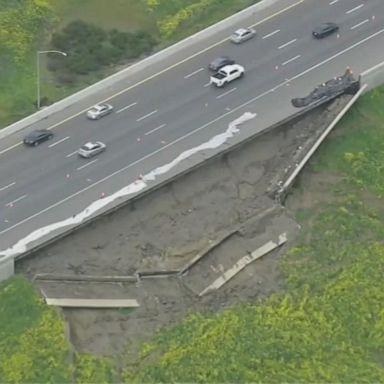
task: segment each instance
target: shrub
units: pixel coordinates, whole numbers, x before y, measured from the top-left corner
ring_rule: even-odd
[[[55,56],[50,56],[49,68],[60,73],[66,73],[70,72],[79,75],[84,75],[94,71],[100,70],[104,67],[116,64],[123,60],[135,58],[139,57],[144,54],[150,52],[156,43],[156,40],[148,33],[143,31],[129,32],[122,32],[115,29],[109,31],[105,31],[97,26],[80,21],[75,21],[68,24],[60,33],[55,33],[52,37],[51,44],[54,49],[66,52],[69,56],[64,60]]]

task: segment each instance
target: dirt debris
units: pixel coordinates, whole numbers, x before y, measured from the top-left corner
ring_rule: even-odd
[[[271,192],[317,135],[325,129],[347,102],[347,97],[341,97],[328,106],[318,108],[297,121],[281,126],[234,151],[216,160],[143,198],[132,205],[128,205],[27,258],[18,262],[17,271],[32,277],[38,273],[89,275],[134,275],[137,270],[156,270],[179,269],[211,242],[221,233],[237,228],[237,233],[205,257],[211,257],[211,264],[229,265],[266,241],[275,239],[281,233],[288,232],[288,243],[247,267],[218,291],[199,298],[184,283],[180,277],[145,279],[132,283],[106,284],[78,283],[77,287],[63,282],[38,282],[39,287],[48,295],[76,295],[87,292],[104,297],[120,297],[138,299],[140,307],[130,311],[68,309],[62,310],[70,326],[71,339],[77,349],[100,355],[116,355],[128,351],[133,359],[141,342],[149,340],[158,329],[177,323],[191,311],[216,312],[241,302],[255,302],[283,288],[284,282],[280,274],[278,264],[279,259],[294,240],[297,230],[297,225],[289,211],[277,204],[271,196]],[[198,269],[193,272],[201,280],[197,284],[207,286],[212,282],[205,278],[205,265],[199,274]],[[259,221],[258,216],[270,208],[270,212]]]

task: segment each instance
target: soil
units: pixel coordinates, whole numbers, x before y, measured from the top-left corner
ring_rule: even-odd
[[[47,273],[58,275],[133,276],[138,272],[179,270],[200,252],[204,256],[184,274],[166,277],[140,278],[131,282],[78,282],[34,280],[44,295],[54,297],[130,298],[139,301],[139,308],[124,310],[63,309],[63,313],[69,324],[72,343],[78,350],[106,356],[127,355],[134,359],[141,343],[150,339],[157,330],[179,323],[189,312],[215,313],[241,302],[254,303],[284,288],[284,279],[279,270],[279,259],[294,242],[299,229],[291,212],[273,198],[273,193],[316,137],[325,129],[348,100],[343,96],[327,106],[317,108],[299,120],[279,127],[236,150],[179,179],[132,204],[128,205],[29,257],[18,262],[17,270],[33,279],[36,274]],[[238,260],[269,241],[275,241],[281,233],[287,235],[287,243],[247,266],[218,290],[201,297],[197,294],[212,283],[219,273],[232,267]],[[310,203],[317,196],[306,194],[305,199]],[[290,207],[295,210],[295,199],[290,196]]]

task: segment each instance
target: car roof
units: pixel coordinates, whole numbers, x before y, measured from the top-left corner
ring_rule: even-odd
[[[242,67],[238,64],[230,64],[232,65],[227,65],[222,68],[221,67],[221,72],[222,70],[227,71],[231,69],[239,69]]]
[[[245,33],[250,31],[250,29],[248,28],[240,28],[238,29],[233,33],[239,35],[243,35]]]
[[[225,56],[218,56],[220,57],[216,57],[212,62],[214,64],[229,60],[229,57]]]
[[[99,144],[97,143],[88,142],[82,146],[82,148],[87,150],[91,150],[99,146]]]
[[[42,129],[41,129],[39,130],[35,130],[31,132],[26,136],[31,137],[35,137],[39,136],[43,134],[46,134],[50,131]]]
[[[99,104],[95,105],[91,108],[94,110],[98,111],[104,108],[106,106],[103,104]]]
[[[335,27],[336,25],[336,24],[331,22],[327,22],[325,23],[324,23],[317,27],[315,30],[320,31],[326,29],[330,27]]]

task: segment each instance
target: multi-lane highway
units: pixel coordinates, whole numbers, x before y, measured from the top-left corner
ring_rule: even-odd
[[[159,62],[159,70],[145,76],[139,73],[121,84],[100,93],[100,100],[108,99],[115,108],[114,113],[98,121],[88,121],[82,111],[96,101],[87,99],[75,106],[57,114],[56,118],[38,123],[24,131],[50,126],[55,134],[54,139],[35,148],[27,148],[20,144],[20,135],[4,139],[0,145],[0,249],[4,249],[35,229],[73,215],[104,193],[109,194],[130,183],[157,166],[171,160],[180,153],[205,141],[224,130],[228,123],[246,111],[258,113],[252,124],[268,125],[292,112],[290,97],[303,95],[319,82],[342,73],[347,65],[357,72],[368,68],[384,60],[384,2],[380,0],[298,0],[275,3],[260,20],[258,14],[247,17],[244,26],[256,25],[257,37],[241,45],[233,45],[226,39],[230,31],[224,30],[214,36],[217,41],[210,41],[189,59],[187,55],[164,70]],[[221,89],[216,89],[209,85],[208,62],[220,55],[228,55],[246,68],[245,77]],[[99,140],[107,143],[107,151],[99,156],[90,160],[79,159],[76,155],[77,148],[89,140]],[[310,34],[313,28],[328,20],[340,25],[339,33],[322,40],[314,40]]]

